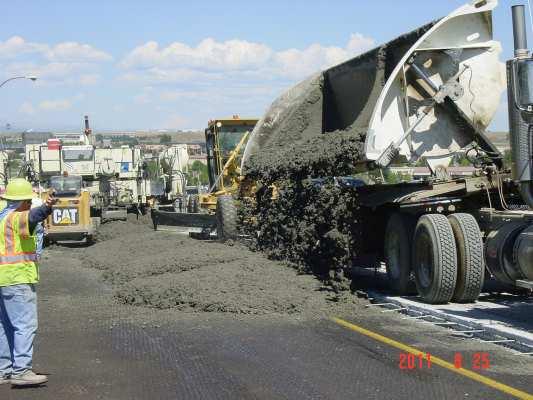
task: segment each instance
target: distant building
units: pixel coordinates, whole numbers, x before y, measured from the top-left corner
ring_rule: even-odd
[[[33,132],[24,132],[21,134],[22,142],[25,144],[37,144],[46,143],[48,139],[53,138],[53,134],[50,132],[37,132],[31,131]]]
[[[167,145],[157,144],[144,144],[140,147],[146,151],[148,151],[154,153],[158,153],[163,151],[168,147]]]
[[[207,158],[206,154],[198,154],[194,155],[189,155],[188,165],[189,163],[189,165],[195,162],[195,161],[199,161],[204,164],[207,165]]]
[[[189,144],[187,145],[188,153],[190,156],[195,155],[201,155],[203,152],[202,146],[199,144]]]

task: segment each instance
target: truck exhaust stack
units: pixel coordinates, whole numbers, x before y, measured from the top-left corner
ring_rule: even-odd
[[[515,58],[507,62],[509,119],[511,148],[513,159],[513,178],[520,183],[520,189],[524,202],[533,209],[533,170],[532,166],[533,148],[532,132],[533,114],[533,60],[530,56],[527,47],[527,41],[524,10],[524,5],[512,6],[513,28],[515,52]]]

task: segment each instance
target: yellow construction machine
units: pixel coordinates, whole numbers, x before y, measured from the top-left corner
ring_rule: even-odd
[[[98,222],[96,218],[91,218],[90,207],[90,195],[89,191],[82,189],[82,176],[55,176],[50,178],[50,189],[54,191],[54,196],[58,199],[57,203],[53,206],[51,215],[47,219],[44,224],[45,230],[45,238],[47,242],[69,242],[88,243],[92,242],[96,226]],[[50,192],[46,192],[41,196],[45,201]]]
[[[258,120],[250,118],[241,118],[236,115],[231,118],[219,119],[209,121],[208,126],[205,131],[208,173],[210,185],[209,193],[199,195],[199,203],[200,207],[215,212],[218,198],[222,196],[235,194],[239,189],[241,179],[240,162],[241,155],[250,133]]]
[[[243,118],[235,115],[229,118],[220,118],[209,121],[205,133],[209,187],[207,193],[185,194],[183,198],[178,200],[171,208],[162,206],[152,210],[152,218],[155,230],[160,225],[169,225],[186,227],[190,232],[201,231],[204,237],[215,225],[218,238],[223,239],[232,238],[237,235],[237,213],[233,197],[239,190],[241,183],[240,163],[245,145],[251,132],[258,121],[258,118]]]

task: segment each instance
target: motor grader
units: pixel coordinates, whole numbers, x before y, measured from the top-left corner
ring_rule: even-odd
[[[242,178],[240,168],[242,154],[250,133],[258,120],[254,118],[242,118],[237,115],[227,118],[220,118],[208,121],[208,126],[205,130],[205,137],[207,157],[207,169],[209,181],[209,189],[205,194],[196,189],[194,193],[187,193],[185,186],[183,191],[184,195],[176,200],[172,206],[162,206],[152,209],[152,218],[155,230],[161,225],[185,227],[194,237],[203,238],[209,237],[209,232],[216,228],[217,237],[221,239],[235,238],[237,234],[237,211],[234,201],[234,197],[239,190]]]
[[[500,62],[501,44],[493,39],[492,13],[497,4],[497,0],[475,0],[459,8],[447,16],[421,27],[377,48],[317,74],[292,88],[277,99],[253,130],[244,153],[241,169],[245,178],[253,168],[254,157],[281,149],[279,144],[327,135],[358,132],[362,141],[362,155],[353,169],[354,173],[384,170],[399,159],[413,164],[423,159],[431,172],[430,178],[421,181],[393,184],[365,184],[355,188],[362,218],[357,224],[362,242],[361,251],[385,263],[390,286],[399,294],[411,293],[413,282],[420,297],[428,303],[471,302],[478,298],[486,277],[490,276],[502,284],[531,290],[533,286],[533,60],[528,50],[523,6],[512,7],[515,56],[507,62],[507,85],[511,149],[514,164],[511,172],[504,168],[502,154],[489,139],[485,131],[496,112],[505,86],[505,66]],[[451,159],[459,153],[464,153],[476,168],[473,176],[453,180],[448,172]],[[295,123],[295,116],[301,119],[307,118],[306,123]]]

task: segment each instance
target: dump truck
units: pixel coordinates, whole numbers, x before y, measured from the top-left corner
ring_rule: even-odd
[[[217,118],[208,122],[208,126],[205,130],[205,137],[207,156],[207,166],[209,182],[209,189],[206,193],[202,193],[198,190],[187,190],[187,180],[183,180],[184,187],[183,191],[184,195],[176,199],[173,205],[162,205],[152,209],[151,213],[154,229],[161,225],[172,226],[180,226],[186,228],[192,236],[199,238],[208,238],[215,227],[219,238],[234,238],[237,234],[237,228],[236,223],[237,211],[232,197],[239,191],[241,179],[240,162],[244,148],[250,133],[259,119],[253,118],[243,118],[236,115],[226,118]]]
[[[326,135],[358,133],[362,141],[362,155],[354,166],[353,173],[380,171],[401,160],[412,164],[423,160],[431,172],[431,178],[418,182],[363,184],[355,188],[362,219],[357,223],[363,253],[374,256],[385,264],[389,284],[398,294],[408,294],[414,285],[420,297],[428,303],[471,302],[478,298],[486,277],[490,276],[503,284],[529,290],[533,288],[533,89],[533,60],[527,48],[523,5],[512,7],[515,55],[505,66],[499,59],[501,44],[493,39],[492,13],[497,4],[497,0],[477,0],[463,6],[442,19],[436,20],[375,49],[321,72],[292,88],[276,100],[254,128],[244,153],[241,169],[245,180],[253,169],[254,156],[282,150],[284,144]],[[507,87],[512,161],[512,171],[505,169],[502,154],[486,135],[486,130],[497,110],[501,95]],[[449,178],[448,167],[453,157],[462,151],[475,167],[475,175],[458,179]]]

